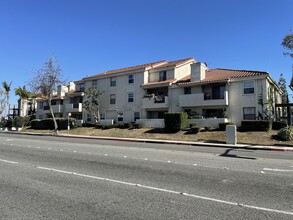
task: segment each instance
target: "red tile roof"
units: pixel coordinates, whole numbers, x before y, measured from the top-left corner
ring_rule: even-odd
[[[86,79],[93,78],[102,76],[107,75],[113,74],[126,72],[136,70],[148,68],[153,68],[162,64],[164,64],[168,62],[165,60],[161,60],[163,61],[160,61],[144,64],[139,65],[135,66],[129,67],[113,70],[108,71],[91,76],[83,78]]]
[[[257,71],[242,70],[224,69],[209,69],[211,70],[206,70],[205,77],[205,79],[201,80],[194,81],[190,81],[191,79],[191,75],[189,75],[177,81],[178,86],[193,85],[202,84],[215,82],[228,81],[229,79],[236,78],[249,77],[263,75],[269,75],[267,72]]]
[[[195,59],[193,58],[184,58],[186,59],[182,59],[168,62],[164,64],[158,66],[153,69],[164,68],[171,67],[175,67],[188,62],[193,61],[195,62]]]

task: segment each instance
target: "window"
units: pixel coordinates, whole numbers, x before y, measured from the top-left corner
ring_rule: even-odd
[[[81,92],[84,92],[85,88],[84,87],[84,83],[80,84],[79,85],[79,90],[77,91]]]
[[[116,78],[112,77],[110,79],[110,86],[112,87],[116,86]]]
[[[101,113],[100,115],[100,119],[105,119],[105,113]]]
[[[191,94],[191,87],[184,87],[184,94]]]
[[[115,94],[110,94],[110,104],[115,104],[116,102],[116,98]]]
[[[52,100],[51,103],[51,105],[56,105],[57,104],[56,100]]]
[[[91,122],[91,115],[89,114],[87,114],[87,122]]]
[[[256,111],[255,107],[244,107],[243,110],[243,119],[246,120],[255,120],[256,118]]]
[[[96,90],[97,86],[97,80],[93,80],[92,83],[92,88],[95,88]]]
[[[246,81],[248,82],[244,82],[243,86],[244,84],[244,94],[254,94],[254,82],[252,81]]]
[[[43,102],[40,102],[39,109],[43,109]]]
[[[123,121],[123,113],[118,113],[117,120],[119,122]]]
[[[132,93],[128,93],[128,102],[134,102],[134,94]]]
[[[163,71],[159,72],[159,81],[165,81],[166,79],[166,71]]]
[[[134,121],[138,120],[139,118],[140,120],[140,112],[134,112]]]
[[[128,82],[129,84],[133,84],[134,82],[134,76],[135,75],[132,74],[128,75]]]

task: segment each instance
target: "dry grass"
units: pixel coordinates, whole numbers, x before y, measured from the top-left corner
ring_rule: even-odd
[[[90,127],[80,127],[70,130],[71,131],[64,130],[60,132],[61,134],[82,135],[92,136],[115,137],[131,138],[154,139],[168,140],[189,141],[195,141],[217,143],[225,143],[226,136],[224,131],[202,131],[197,134],[189,134],[185,131],[181,131],[174,134],[166,133],[159,129],[145,129],[147,128],[139,129],[120,129],[116,128],[110,129],[98,129]],[[293,141],[282,141],[275,139],[277,131],[271,131],[269,132],[237,132],[237,139],[239,144],[262,145],[290,146],[293,147]],[[28,132],[49,133],[53,134],[53,131],[43,130],[34,130],[25,128],[22,132]]]

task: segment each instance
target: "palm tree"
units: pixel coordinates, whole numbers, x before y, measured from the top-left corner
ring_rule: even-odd
[[[7,116],[8,118],[9,112],[9,104],[10,94],[12,81],[8,84],[5,80],[4,82],[3,80],[2,85],[5,91],[6,98],[6,102],[8,107]]]
[[[24,85],[21,89],[20,85],[19,87],[15,89],[15,95],[19,96],[20,97],[21,105],[21,110],[24,110],[24,104],[25,100],[29,100],[27,99],[31,97],[31,93],[28,91],[27,91],[25,86]],[[23,116],[25,116],[24,113],[23,111]]]

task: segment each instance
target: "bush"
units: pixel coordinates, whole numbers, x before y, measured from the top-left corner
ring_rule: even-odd
[[[34,129],[43,129],[45,130],[50,129],[54,129],[54,122],[52,118],[49,118],[45,119],[41,119],[43,120],[37,119],[31,121],[31,127]],[[68,119],[66,118],[56,118],[57,126],[58,126],[58,130],[67,129],[68,127]],[[74,118],[70,118],[69,120],[69,124],[70,128],[72,128],[76,126],[76,119]]]
[[[143,128],[144,124],[143,126],[143,123],[137,122],[132,125],[133,129],[139,129]]]
[[[190,133],[195,134],[196,134],[200,131],[200,127],[196,126],[190,128]]]
[[[282,140],[286,141],[290,141],[293,140],[293,128],[292,126],[289,126],[285,127],[278,131],[278,137]]]
[[[196,127],[198,125],[195,123],[190,123],[189,127],[191,128],[192,127]]]
[[[268,120],[244,120],[246,121],[241,121],[241,130],[244,131],[267,131],[271,130],[272,126],[272,122]]]
[[[187,113],[183,112],[179,112],[181,113],[165,113],[164,116],[165,128],[166,132],[174,133],[179,131],[182,129],[187,127]]]
[[[109,124],[107,125],[102,125],[101,129],[102,128],[103,129],[107,129],[118,128],[119,126],[119,124]]]
[[[17,116],[13,119],[13,123],[14,127],[23,127],[29,124],[30,118],[31,117],[25,116],[26,117],[21,116]]]
[[[205,130],[208,131],[214,130],[213,129],[213,127],[211,126],[205,126]]]
[[[223,123],[219,123],[219,130],[221,131],[225,131],[226,130],[226,126],[229,125],[235,125],[231,122],[227,122]]]
[[[274,123],[273,121],[272,128],[274,130],[279,130],[283,128],[287,127],[287,123],[282,121],[275,121]]]

